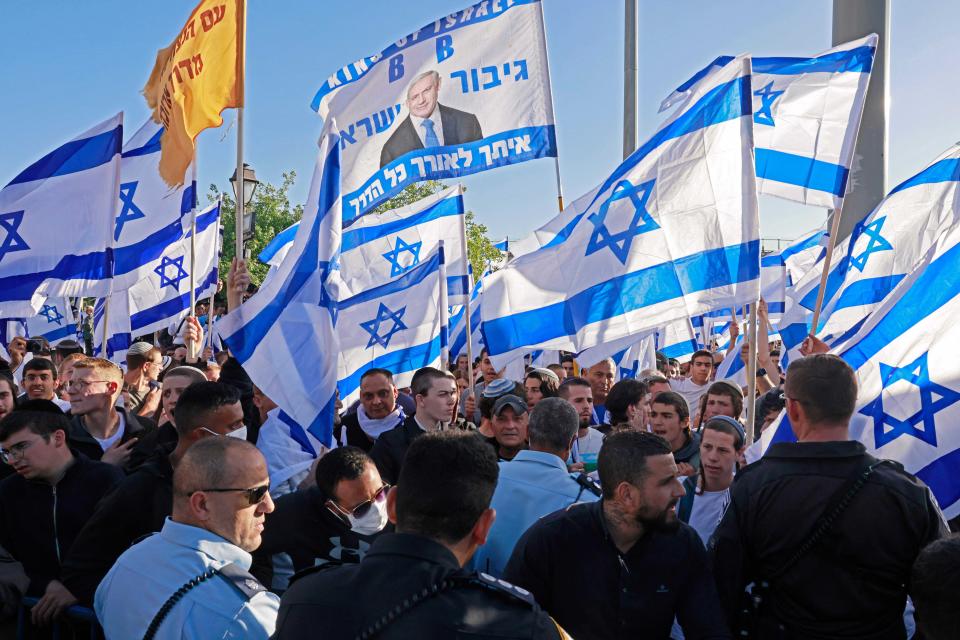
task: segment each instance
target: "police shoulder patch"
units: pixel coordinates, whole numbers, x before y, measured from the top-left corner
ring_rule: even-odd
[[[248,600],[252,598],[259,593],[267,591],[267,588],[263,585],[250,573],[234,563],[228,563],[219,569],[218,574],[233,586]]]
[[[512,598],[521,600],[531,605],[536,605],[533,595],[527,590],[501,579],[496,578],[488,574],[481,572],[476,572],[470,575],[470,582],[494,591],[511,596]]]

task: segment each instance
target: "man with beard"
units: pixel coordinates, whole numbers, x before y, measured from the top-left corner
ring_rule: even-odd
[[[603,497],[598,503],[578,504],[538,520],[519,540],[506,567],[504,579],[532,592],[537,602],[573,636],[600,639],[633,637],[668,638],[676,615],[687,639],[730,638],[703,545],[694,529],[678,521],[675,508],[684,491],[676,477],[677,469],[669,444],[662,437],[646,432],[622,431],[606,438],[598,460]]]

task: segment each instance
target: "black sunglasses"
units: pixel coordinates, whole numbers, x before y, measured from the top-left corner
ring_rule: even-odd
[[[351,511],[348,511],[339,505],[332,498],[327,501],[334,506],[340,515],[351,515],[357,519],[363,518],[369,511],[372,507],[374,503],[385,499],[385,495],[392,486],[388,484],[384,484],[376,493],[372,500],[368,500],[360,504]]]
[[[269,484],[247,489],[222,488],[200,489],[193,492],[195,493],[199,491],[206,492],[222,493],[231,492],[235,492],[244,493],[249,505],[258,505],[264,498],[269,490]]]

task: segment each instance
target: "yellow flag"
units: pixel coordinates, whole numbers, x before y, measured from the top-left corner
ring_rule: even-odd
[[[171,45],[158,51],[156,62],[143,92],[156,122],[163,124],[165,130],[161,140],[160,175],[170,186],[183,184],[186,170],[194,157],[196,136],[204,129],[221,125],[223,120],[220,114],[226,108],[243,107],[244,94],[245,0],[202,0]]]

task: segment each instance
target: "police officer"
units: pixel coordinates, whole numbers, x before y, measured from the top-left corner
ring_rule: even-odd
[[[282,599],[275,639],[285,640],[322,637],[326,640],[362,638],[391,638],[446,639],[454,637],[566,638],[554,621],[536,605],[529,593],[492,577],[461,570],[485,541],[496,514],[489,504],[497,482],[498,470],[495,454],[479,435],[457,431],[424,434],[410,444],[397,486],[389,492],[387,507],[390,520],[396,523],[396,533],[379,537],[359,564],[337,566],[329,564],[300,573]]]
[[[563,509],[576,502],[591,502],[599,499],[601,492],[599,486],[584,473],[568,473],[565,463],[579,428],[578,413],[569,402],[560,398],[547,398],[540,401],[530,414],[528,427],[529,449],[520,451],[512,461],[500,463],[500,476],[490,506],[496,510],[497,517],[485,545],[478,550],[474,559],[474,566],[483,572],[497,577],[501,576],[516,542],[528,527],[545,515]]]
[[[857,403],[857,376],[851,367],[836,355],[819,354],[790,362],[785,388],[787,414],[798,442],[772,444],[762,459],[740,471],[731,489],[731,502],[711,542],[718,589],[730,621],[758,637],[837,638],[880,640],[906,638],[903,617],[911,566],[923,546],[947,533],[946,526],[927,486],[891,461],[879,462],[867,453],[863,444],[850,438],[849,424]],[[749,601],[743,598],[744,588],[754,582]]]
[[[167,519],[160,533],[152,535],[123,553],[97,589],[94,608],[107,638],[268,638],[274,630],[280,601],[248,573],[252,553],[260,544],[265,514],[273,510],[266,464],[258,449],[244,440],[227,437],[207,437],[190,447],[174,471],[173,517]]]

